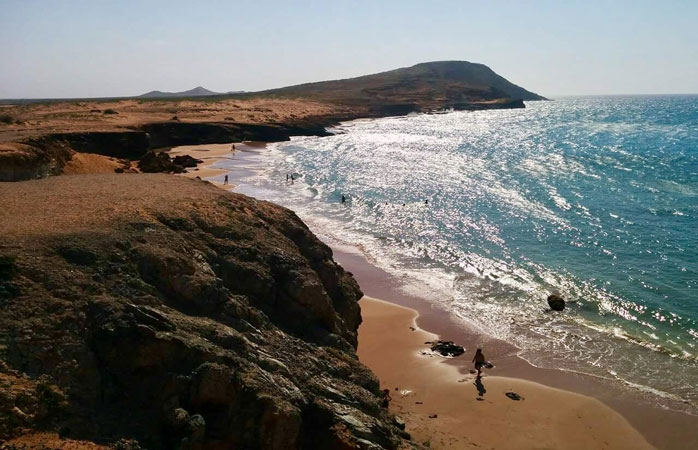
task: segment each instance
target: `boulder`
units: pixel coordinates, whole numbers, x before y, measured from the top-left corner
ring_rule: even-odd
[[[167,153],[161,152],[157,152],[150,150],[138,161],[138,166],[141,171],[147,173],[156,173],[160,172],[171,173],[182,173],[186,170],[181,166],[173,162],[171,158]]]
[[[437,352],[443,356],[452,357],[459,356],[463,354],[465,350],[462,346],[455,344],[451,341],[442,341],[440,340],[435,342],[431,343],[431,351]]]
[[[198,164],[203,163],[204,160],[196,159],[189,155],[178,155],[172,160],[174,164],[187,168],[192,168],[197,166]]]
[[[555,311],[563,311],[565,307],[565,300],[558,294],[552,294],[548,296],[547,301],[551,309]]]

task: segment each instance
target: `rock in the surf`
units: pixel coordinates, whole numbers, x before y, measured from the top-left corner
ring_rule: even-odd
[[[551,309],[555,311],[563,311],[565,307],[565,301],[560,295],[556,294],[552,294],[548,296],[547,301]]]

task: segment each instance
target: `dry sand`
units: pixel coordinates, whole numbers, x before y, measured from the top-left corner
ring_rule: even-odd
[[[433,334],[419,329],[416,324],[417,311],[378,300],[365,297],[361,301],[363,322],[359,330],[359,359],[377,374],[383,388],[389,388],[393,399],[389,409],[407,421],[407,429],[419,443],[429,442],[430,447],[436,449],[486,448],[503,449],[649,449],[653,448],[622,416],[595,399],[528,381],[496,376],[497,368],[488,370],[478,384],[474,374],[464,376],[452,365],[443,363],[448,359],[428,353],[429,346],[423,343],[439,338]],[[516,401],[505,396],[506,391],[518,394],[524,399]]]
[[[67,163],[63,169],[63,175],[93,174],[102,173],[114,173],[116,169],[128,169],[130,166],[130,162],[114,158],[96,154],[75,152],[71,160]]]

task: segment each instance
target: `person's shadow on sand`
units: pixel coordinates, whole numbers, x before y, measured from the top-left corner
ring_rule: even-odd
[[[482,382],[482,377],[476,377],[475,380],[474,384],[478,392],[478,396],[477,400],[485,400],[482,398],[486,392],[487,392]]]

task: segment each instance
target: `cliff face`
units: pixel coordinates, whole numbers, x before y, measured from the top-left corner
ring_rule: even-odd
[[[355,358],[356,334],[361,318],[357,301],[362,295],[354,279],[332,260],[331,250],[317,239],[292,212],[272,204],[220,191],[204,182],[163,175],[122,175],[55,177],[29,182],[0,184],[0,232],[5,237],[0,244],[0,440],[18,434],[21,427],[56,431],[67,437],[111,444],[121,439],[136,440],[145,448],[262,448],[266,449],[395,448],[404,443],[402,433],[379,406],[379,381]]]
[[[0,181],[22,181],[62,174],[67,163],[74,158],[76,153],[86,153],[128,160],[136,160],[142,158],[150,149],[184,145],[238,142],[244,140],[265,142],[288,141],[291,136],[304,135],[314,135],[321,136],[329,134],[322,125],[309,121],[304,126],[224,123],[199,123],[165,122],[151,123],[140,126],[135,130],[105,131],[93,131],[62,133],[53,133],[26,139],[21,142],[0,143]]]

